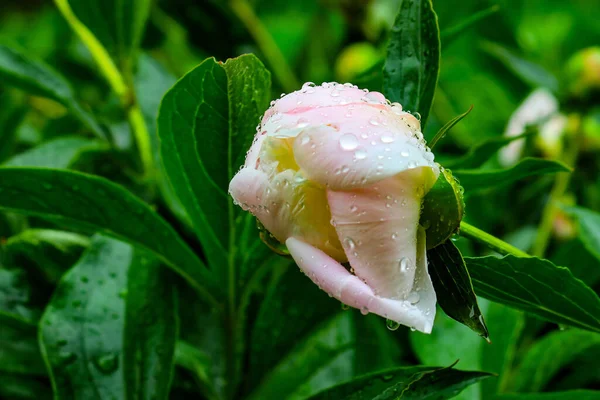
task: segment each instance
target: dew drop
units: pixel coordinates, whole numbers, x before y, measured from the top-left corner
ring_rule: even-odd
[[[397,322],[389,319],[386,320],[386,325],[388,329],[388,330],[393,331],[397,330],[399,328],[400,324],[400,323]]]
[[[364,306],[360,309],[360,311],[362,315],[366,315],[369,314],[369,310],[368,307]]]
[[[356,212],[358,209],[356,205],[352,205],[350,208],[351,213],[352,212]]]
[[[376,117],[374,117],[370,119],[369,122],[371,125],[376,126],[380,125],[379,119]]]
[[[105,374],[109,374],[113,372],[117,369],[118,365],[118,358],[116,354],[109,353],[111,354],[106,354],[101,356],[94,360],[95,365],[101,372]]]
[[[409,294],[406,299],[406,300],[412,304],[415,304],[419,302],[420,300],[420,296],[418,292],[412,291],[414,292],[409,293]]]
[[[339,140],[340,147],[344,150],[355,150],[358,146],[359,142],[355,135],[350,133],[346,133],[341,136]]]
[[[361,160],[366,158],[367,157],[367,153],[366,151],[362,149],[359,149],[355,151],[354,156],[356,160]]]
[[[410,270],[411,266],[411,260],[406,257],[404,257],[400,260],[399,267],[401,273],[405,273]]]
[[[410,154],[408,150],[404,150],[402,151],[401,151],[400,155],[403,157],[408,157]]]
[[[395,240],[397,239],[398,235],[395,233],[394,232],[391,236],[392,239]]]
[[[301,144],[304,145],[308,144],[310,141],[310,137],[306,135],[304,135],[301,140]]]
[[[390,143],[394,142],[395,138],[393,136],[389,135],[384,135],[380,137],[381,142],[388,144],[386,143]]]
[[[351,250],[355,249],[356,246],[354,241],[350,238],[348,237],[344,239],[344,243],[345,247],[349,248]]]
[[[349,306],[343,303],[341,303],[341,309],[344,310],[344,311],[349,309]]]

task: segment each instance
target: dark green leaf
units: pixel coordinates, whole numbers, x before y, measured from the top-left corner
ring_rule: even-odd
[[[310,400],[376,400],[395,400],[400,398],[405,399],[425,400],[430,399],[442,400],[451,398],[468,386],[490,376],[490,374],[479,372],[461,371],[450,368],[441,368],[417,366],[399,368],[364,376],[347,383],[322,392],[310,398]]]
[[[37,325],[5,314],[4,310],[0,307],[0,382],[2,382],[2,373],[15,373],[29,375],[46,376],[46,369],[38,346],[37,333]]]
[[[67,269],[75,263],[89,244],[89,239],[81,235],[69,232],[46,229],[28,229],[8,239],[3,247],[2,260],[6,265],[19,265],[29,270],[31,274],[43,278],[50,283],[55,283]]]
[[[255,400],[277,398],[284,392],[287,399],[304,399],[321,390],[352,378],[352,364],[351,360],[354,338],[350,313],[343,313],[324,323],[305,340],[301,342],[275,366],[271,372],[265,376],[261,383],[253,392],[249,399]],[[318,376],[324,373],[329,375],[324,379]],[[277,337],[277,333],[273,333],[271,337]]]
[[[321,324],[340,310],[340,303],[330,298],[308,279],[301,274],[295,265],[289,263],[286,267],[283,274],[275,283],[270,286],[266,296],[260,307],[249,342],[250,360],[249,376],[251,382],[257,382],[301,340],[309,335],[316,325]],[[293,319],[293,323],[288,322]]]
[[[134,248],[125,243],[97,235],[93,238],[90,247],[78,263],[62,278],[52,299],[40,321],[40,345],[50,373],[56,398],[65,399],[91,399],[122,398],[124,393],[123,356],[123,328],[125,317],[125,303],[123,294],[127,288],[127,272],[134,258]]]
[[[65,9],[70,8],[75,17],[87,28],[110,54],[117,63],[122,71],[127,75],[132,65],[131,60],[137,50],[145,28],[146,20],[149,14],[151,4],[151,0],[134,0],[111,2],[99,0],[56,0],[57,6],[66,15]],[[73,25],[72,16],[65,15],[68,21]]]
[[[593,287],[600,281],[600,259],[592,251],[597,249],[584,245],[581,237],[582,229],[579,230],[580,237],[560,245],[554,254],[552,254],[551,261],[557,265],[561,265],[569,268],[574,276],[586,283],[588,286]]]
[[[366,88],[372,91],[376,91],[383,92],[383,76],[382,72],[384,64],[384,60],[380,60],[375,64],[371,67],[362,73],[353,80],[353,83],[362,89]]]
[[[205,397],[210,398],[219,396],[214,391],[212,382],[210,377],[211,363],[211,357],[201,350],[183,341],[178,341],[175,350],[175,363],[191,372],[201,383]]]
[[[543,391],[547,384],[551,383],[559,371],[575,360],[577,356],[589,351],[594,347],[600,345],[600,335],[596,333],[572,329],[564,331],[555,331],[545,336],[537,342],[528,350],[516,371],[509,387],[509,392],[534,392]]]
[[[481,46],[483,50],[503,63],[505,66],[533,88],[540,87],[544,87],[556,92],[558,89],[558,82],[556,77],[539,65],[524,59],[506,48],[496,43],[490,42],[483,42]]]
[[[383,87],[385,96],[391,101],[400,103],[404,109],[419,113],[421,117],[421,125],[425,126],[433,100],[438,78],[440,51],[440,42],[437,18],[430,0],[414,0],[412,1],[403,1],[391,31],[387,52],[387,56],[383,70]]]
[[[472,104],[469,109],[465,112],[455,117],[450,120],[445,124],[440,129],[429,143],[429,146],[432,150],[437,143],[437,142],[443,138],[447,133],[449,131],[459,122],[469,114],[473,108]]]
[[[574,215],[577,219],[579,227],[579,237],[586,249],[600,261],[600,214],[591,210],[581,207],[570,207],[566,210],[569,214]]]
[[[53,168],[70,168],[84,152],[107,149],[107,145],[99,141],[80,137],[61,137],[44,143],[38,146],[16,155],[4,162],[3,165],[16,167],[23,166]]]
[[[458,169],[473,169],[479,167],[489,159],[504,146],[513,141],[526,138],[532,135],[535,131],[531,130],[521,135],[507,137],[504,136],[487,139],[477,144],[470,149],[468,153],[461,157],[445,163],[444,164],[447,168]]]
[[[500,395],[493,398],[495,400],[571,400],[575,399],[580,400],[600,400],[600,391],[584,390],[573,390],[571,391],[544,393],[509,394]]]
[[[433,187],[426,195],[423,200],[423,204],[420,219],[420,224],[426,228],[426,235],[427,249],[430,249],[449,240],[452,235],[456,233],[464,214],[464,210],[465,206],[463,196],[464,190],[453,176],[450,170],[446,169],[441,169],[441,173]]]
[[[580,280],[575,278],[567,268],[554,265],[550,261],[533,257],[523,258],[508,255],[501,258],[492,256],[484,257],[466,257],[465,260],[476,291],[480,296],[526,311],[553,322],[569,325],[593,331],[600,332],[600,299],[597,294]]]
[[[561,162],[534,158],[525,158],[517,164],[509,169],[497,170],[453,170],[454,174],[464,188],[467,195],[481,191],[502,186],[507,185],[528,177],[561,172],[571,172],[571,169]]]
[[[178,326],[175,284],[171,271],[162,266],[147,253],[135,258],[130,266],[127,278],[127,285],[123,364],[126,389],[126,399],[131,400],[155,400],[168,398],[174,363],[175,344],[178,334]]]
[[[498,303],[491,302],[486,311],[486,318],[487,322],[490,327],[490,334],[493,338],[493,342],[483,346],[481,353],[481,362],[480,366],[482,370],[498,374],[498,378],[485,380],[481,385],[482,398],[486,399],[490,398],[498,392],[504,391],[511,380],[511,371],[519,343],[519,339],[523,331],[525,324],[524,314],[522,312]]]
[[[228,196],[228,183],[242,163],[255,133],[255,126],[260,116],[267,108],[270,95],[270,82],[269,73],[254,55],[245,55],[219,64],[212,58],[205,61],[178,81],[172,89],[163,98],[158,118],[158,130],[161,141],[161,155],[169,180],[192,222],[209,262],[219,274],[226,275],[228,271],[227,253],[230,245],[231,232],[235,230],[235,214],[240,212]]]
[[[470,277],[461,253],[450,239],[444,243],[437,246],[427,251],[427,257],[429,264],[429,271],[436,294],[438,303],[448,316],[465,325],[484,338],[489,341],[489,334],[482,314],[480,310]]]
[[[98,230],[138,245],[151,251],[197,288],[201,290],[210,283],[208,271],[200,260],[178,235],[172,227],[159,216],[145,203],[120,186],[100,177],[64,170],[25,168],[11,168],[0,168],[0,179],[2,183],[0,199],[0,209],[10,210],[30,215],[36,215],[55,222]]]
[[[75,92],[65,78],[41,61],[28,57],[25,54],[7,46],[0,44],[0,77],[3,77],[2,82],[16,86],[30,93],[53,99],[63,104],[97,136],[102,139],[106,138],[103,130],[89,113],[86,112],[76,99]]]

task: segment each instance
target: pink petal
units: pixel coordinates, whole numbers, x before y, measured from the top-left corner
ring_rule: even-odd
[[[355,274],[374,290],[375,294],[392,299],[405,299],[413,288],[417,258],[417,231],[419,224],[421,201],[422,197],[434,182],[434,174],[428,166],[409,170],[365,188],[346,191],[328,190],[328,198],[331,214],[340,240]]]
[[[411,122],[415,118],[398,115],[389,110],[366,105],[352,110],[347,107],[332,107],[324,111],[319,109],[308,111],[301,115],[312,123],[299,132],[294,143],[294,156],[297,163],[305,172],[308,178],[334,189],[346,189],[366,186],[395,175],[403,171],[422,166],[427,166],[437,171],[433,155],[426,147],[421,134]]]
[[[323,290],[343,303],[360,310],[364,313],[371,312],[426,333],[430,333],[432,328],[435,315],[435,294],[432,288],[430,292],[423,295],[423,299],[414,305],[407,301],[382,298],[375,295],[370,287],[349,272],[339,263],[320,250],[294,237],[287,239],[286,244],[292,256],[302,271],[309,276],[311,280]],[[425,256],[419,258],[421,265]],[[424,255],[424,246],[422,254]]]

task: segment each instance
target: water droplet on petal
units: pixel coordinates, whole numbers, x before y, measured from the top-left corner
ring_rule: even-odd
[[[419,302],[420,298],[420,296],[418,292],[412,291],[414,292],[409,293],[409,294],[406,299],[406,300],[412,304],[415,304]]]
[[[359,149],[355,151],[354,156],[356,160],[361,160],[366,158],[367,157],[367,153],[366,151],[362,149]]]
[[[344,150],[355,150],[358,146],[359,142],[355,135],[350,133],[346,133],[341,136],[339,140],[340,147]]]
[[[367,308],[369,307],[363,306],[360,311],[362,315],[366,315],[369,314],[369,309]]]
[[[341,303],[341,307],[343,311],[344,309],[344,311],[349,309],[349,306],[343,303]]]
[[[304,145],[308,144],[310,141],[310,137],[306,135],[304,135],[301,140],[301,144]]]
[[[395,138],[393,136],[389,135],[386,134],[386,135],[381,136],[380,140],[384,143],[390,143],[394,142]]]
[[[378,126],[380,123],[378,118],[376,117],[374,117],[369,120],[369,123],[374,126]]]
[[[398,329],[400,325],[401,324],[397,322],[389,319],[386,320],[386,324],[387,328],[391,331],[394,331]]]
[[[405,257],[404,257],[400,260],[399,267],[401,273],[405,273],[411,269],[411,262],[409,258]]]
[[[348,237],[344,239],[344,243],[345,247],[346,247],[351,250],[355,249],[355,242],[350,238]]]

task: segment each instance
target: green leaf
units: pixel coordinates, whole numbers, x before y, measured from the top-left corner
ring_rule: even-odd
[[[97,136],[102,139],[106,138],[105,132],[89,113],[78,103],[73,89],[64,77],[43,62],[30,57],[21,52],[7,46],[0,44],[0,75],[3,83],[10,84],[20,88],[30,93],[41,96],[50,98],[59,102],[65,106],[84,124]]]
[[[600,261],[600,214],[591,210],[581,207],[568,207],[566,211],[577,218],[579,229],[579,237],[587,251],[593,255]]]
[[[534,158],[525,158],[517,164],[509,169],[497,170],[453,170],[454,174],[464,188],[465,192],[469,194],[480,192],[489,189],[511,184],[524,178],[546,174],[562,172],[571,172],[571,169],[561,162]]]
[[[59,223],[100,231],[137,245],[152,252],[200,291],[213,280],[202,262],[177,234],[175,230],[147,205],[124,188],[105,179],[95,176],[64,170],[8,167],[0,169],[0,179],[2,183],[0,199],[0,209],[9,210],[29,215],[35,215]]]
[[[513,141],[526,138],[535,133],[533,129],[523,134],[509,137],[504,136],[487,139],[477,144],[470,149],[467,154],[461,157],[444,163],[444,167],[455,169],[473,169],[479,167],[488,160],[504,146]]]
[[[150,0],[107,1],[97,0],[54,0],[57,5],[71,25],[73,25],[72,16],[65,12],[65,8],[70,8],[74,16],[85,26],[77,29],[87,30],[87,35],[92,34],[110,54],[119,66],[120,70],[127,74],[132,66],[132,60],[139,46],[152,3]]]
[[[228,268],[227,253],[235,249],[229,249],[232,235],[236,228],[234,224],[235,218],[241,211],[233,205],[228,193],[229,182],[242,164],[255,133],[255,125],[267,107],[270,95],[270,82],[269,73],[254,55],[245,55],[220,64],[211,58],[206,60],[179,80],[165,96],[162,101],[158,118],[158,130],[161,141],[161,156],[170,182],[190,218],[210,265],[220,274],[226,275],[237,266],[233,265]]]
[[[133,260],[128,272],[127,284],[123,364],[127,400],[164,399],[168,398],[173,371],[175,347],[176,340],[178,335],[177,300],[174,280],[171,271],[163,267],[149,254],[141,254]]]
[[[525,82],[534,88],[539,87],[544,87],[554,92],[558,91],[558,79],[539,65],[524,59],[506,48],[496,43],[486,41],[481,44],[481,48],[486,52],[504,64],[510,70]]]
[[[28,375],[46,376],[46,371],[38,345],[37,336],[37,325],[13,317],[4,313],[4,310],[0,308],[0,381],[2,381],[1,375],[4,373],[14,373]]]
[[[426,228],[426,235],[427,249],[431,249],[449,240],[451,236],[457,232],[464,214],[465,205],[463,197],[464,190],[453,176],[450,170],[442,168],[440,175],[434,185],[424,198],[420,220],[420,224]]]
[[[25,323],[35,324],[40,316],[40,312],[34,304],[31,283],[24,271],[16,268],[0,268],[0,316],[4,316],[16,319]]]
[[[127,287],[127,274],[134,257],[134,248],[125,243],[98,235],[94,237],[89,249],[80,260],[61,280],[40,322],[40,344],[44,358],[51,375],[55,397],[62,399],[89,399],[122,398],[124,393],[123,357],[123,328],[125,316],[125,303],[123,293]]]
[[[11,166],[16,167],[23,166],[53,168],[58,168],[62,169],[71,167],[84,153],[91,151],[105,150],[109,147],[102,142],[81,137],[61,137],[49,141],[12,157],[4,162],[2,166]]]
[[[433,399],[440,400],[449,399],[455,396],[466,387],[490,376],[490,374],[479,372],[461,371],[450,368],[441,368],[417,366],[418,367],[404,367],[385,371],[363,376],[352,381],[325,391],[310,398],[310,400],[337,400],[341,399],[348,400],[394,400],[399,398],[421,400]]]
[[[441,31],[440,35],[443,42],[445,48],[447,47],[462,34],[467,30],[489,16],[495,13],[501,8],[496,4],[490,7],[476,12],[471,15],[462,18],[459,23],[452,26]]]
[[[511,379],[510,373],[515,359],[520,337],[525,327],[525,318],[522,312],[498,303],[491,302],[486,311],[486,319],[488,323],[493,341],[485,346],[481,349],[481,362],[480,366],[482,370],[498,374],[498,379],[488,379],[481,383],[481,390],[482,398],[487,399],[492,398],[496,393],[504,391]]]
[[[56,283],[63,273],[75,263],[89,244],[89,239],[81,235],[69,232],[46,229],[28,229],[8,239],[3,247],[2,262],[6,265],[19,265],[29,270],[31,274],[37,277],[43,277],[48,283]]]
[[[425,126],[433,100],[438,78],[440,51],[440,42],[437,18],[430,0],[403,1],[391,30],[387,51],[387,55],[383,70],[383,87],[385,96],[392,102],[399,102],[406,111],[418,112],[421,116],[421,126]]]
[[[249,343],[250,360],[249,375],[250,382],[257,382],[300,341],[305,337],[309,337],[315,326],[323,323],[340,311],[340,303],[330,298],[308,279],[302,275],[294,265],[289,263],[284,270],[283,275],[270,286],[255,319]]]
[[[427,257],[429,264],[429,271],[436,294],[438,303],[448,316],[461,323],[489,341],[489,333],[482,314],[480,310],[470,277],[461,253],[450,239],[444,243],[437,246],[427,251]]]
[[[551,261],[557,265],[561,265],[569,268],[575,277],[585,282],[588,286],[593,287],[600,281],[600,258],[591,251],[598,251],[588,245],[584,245],[581,237],[582,229],[579,229],[579,238],[570,241],[560,245],[556,251],[552,254]]]
[[[304,399],[324,388],[319,386],[324,384],[327,386],[347,380],[352,377],[352,365],[351,358],[354,336],[352,332],[350,313],[343,313],[322,324],[313,334],[293,348],[293,350],[280,361],[248,398],[253,400],[277,398],[284,392],[287,399]],[[322,372],[329,369],[334,375],[325,379],[313,379]],[[277,337],[275,332],[272,337]]]
[[[429,143],[429,146],[432,150],[437,143],[437,142],[443,138],[447,133],[449,131],[459,122],[469,114],[473,108],[472,104],[467,111],[463,113],[458,115],[450,120],[445,124],[440,129]]]
[[[580,280],[575,278],[567,268],[554,265],[550,261],[533,257],[523,258],[508,255],[501,258],[492,256],[484,257],[465,257],[467,267],[472,279],[475,290],[481,296],[512,307],[529,312],[539,317],[556,323],[569,325],[592,331],[600,332],[600,299],[597,294]]]
[[[420,332],[411,333],[409,337],[412,348],[417,357],[419,362],[425,365],[449,365],[460,359],[461,368],[472,370],[476,370],[480,369],[480,355],[483,348],[489,345],[475,335],[469,332],[468,328],[447,316],[439,311],[436,315],[433,331],[429,334],[424,334]],[[476,384],[471,386],[458,395],[456,399],[467,400],[479,398],[480,384]],[[490,303],[484,300],[482,305],[484,309]],[[495,379],[490,379],[483,382],[493,381]],[[462,339],[457,341],[457,336]]]
[[[534,392],[543,391],[546,386],[551,383],[562,368],[566,367],[579,356],[600,345],[600,335],[596,333],[572,329],[552,332],[538,341],[528,350],[516,371],[509,387],[509,392]]]
[[[600,391],[586,390],[571,390],[571,391],[543,393],[509,394],[500,395],[493,398],[495,400],[571,400],[575,399],[580,400],[600,400]]]

